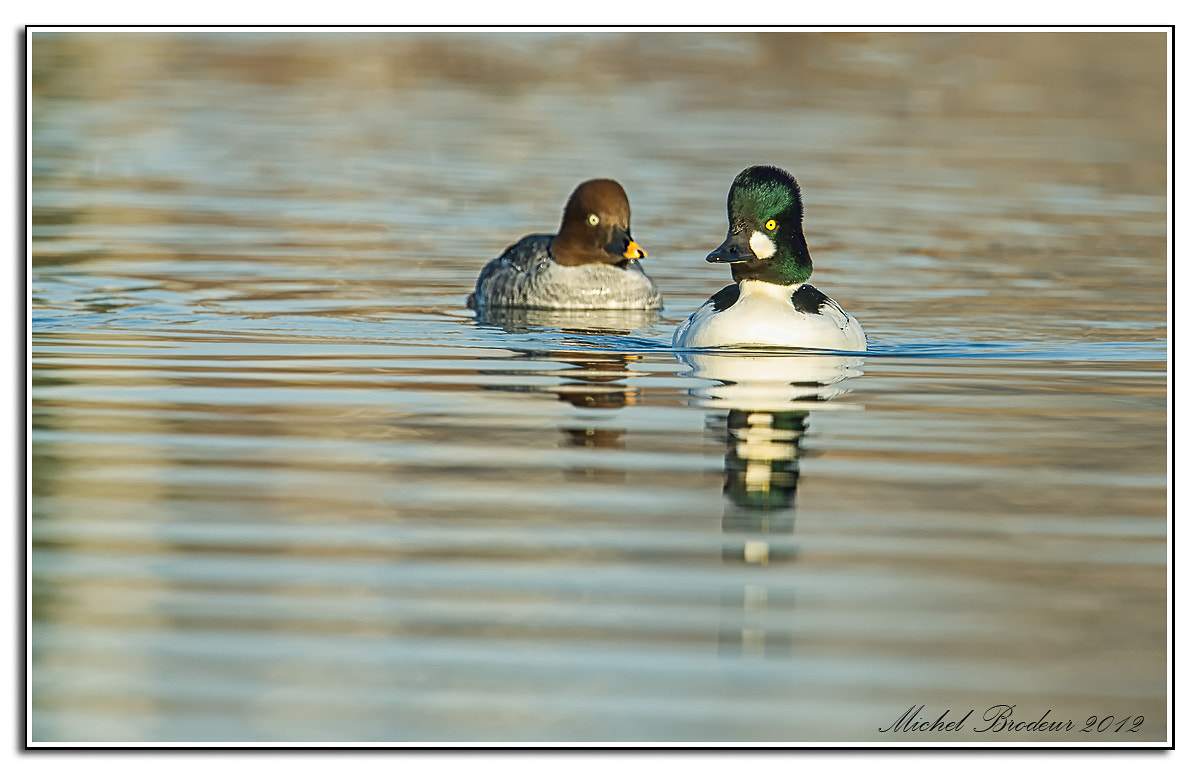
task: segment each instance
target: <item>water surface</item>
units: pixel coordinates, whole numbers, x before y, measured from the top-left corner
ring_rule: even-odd
[[[1166,37],[1161,33],[816,34],[683,33],[202,33],[33,35],[31,653],[33,742],[312,742],[1155,743],[1167,739],[1167,446]],[[802,182],[817,284],[863,322],[871,351],[854,359],[810,352],[690,354],[669,349],[672,328],[729,277],[702,257],[723,240],[725,193],[736,172],[755,162],[783,165]],[[589,176],[617,177],[631,196],[634,233],[667,300],[662,314],[503,315],[478,319],[462,304],[481,266],[522,234],[553,231],[569,191]],[[994,731],[986,714],[1013,704],[1012,721],[1073,722],[1050,731]],[[970,718],[956,733],[898,730],[910,707],[918,720]]]

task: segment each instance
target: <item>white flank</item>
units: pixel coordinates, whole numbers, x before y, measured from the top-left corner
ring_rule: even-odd
[[[674,337],[675,346],[699,348],[732,345],[764,345],[859,351],[866,350],[865,337],[858,322],[835,305],[824,305],[818,313],[803,313],[795,311],[791,297],[799,285],[785,286],[758,281],[742,281],[738,300],[726,310],[717,312],[707,303],[679,326]]]

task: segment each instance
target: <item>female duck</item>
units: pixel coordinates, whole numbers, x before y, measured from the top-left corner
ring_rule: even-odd
[[[486,265],[480,273],[474,293],[466,300],[469,308],[504,307],[543,309],[660,309],[663,300],[655,285],[636,261],[646,255],[630,235],[630,208],[625,191],[617,181],[596,178],[580,184],[567,201],[558,235],[538,234],[524,237]]]
[[[723,244],[706,257],[708,262],[730,263],[734,282],[716,293],[678,327],[673,340],[676,347],[698,348],[731,345],[765,345],[857,351],[867,350],[864,332],[856,319],[844,312],[834,300],[805,282],[814,270],[802,229],[802,204],[799,186],[789,173],[771,166],[754,166],[743,171],[735,179],[728,194],[729,231]]]

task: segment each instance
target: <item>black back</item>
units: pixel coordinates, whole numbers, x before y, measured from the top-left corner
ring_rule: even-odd
[[[711,303],[717,312],[723,311],[729,308],[735,304],[740,296],[740,286],[737,284],[732,284],[725,287],[713,295],[706,303]]]
[[[803,313],[818,313],[822,305],[830,302],[829,297],[811,285],[803,284],[792,294],[792,302],[796,311]]]

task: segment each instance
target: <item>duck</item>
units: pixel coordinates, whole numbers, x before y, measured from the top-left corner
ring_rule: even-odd
[[[620,309],[657,310],[663,306],[662,295],[638,262],[647,255],[630,234],[631,210],[626,192],[616,180],[592,179],[579,184],[568,199],[557,234],[536,234],[525,236],[483,267],[467,303],[470,309],[505,308],[572,310]]]
[[[727,197],[728,229],[725,241],[705,258],[710,263],[729,263],[734,282],[715,293],[676,328],[672,344],[678,348],[706,348],[726,346],[780,346],[845,351],[866,351],[866,337],[860,324],[833,299],[806,282],[814,270],[802,227],[803,208],[799,184],[791,174],[777,167],[764,165],[745,168],[733,181]]]

